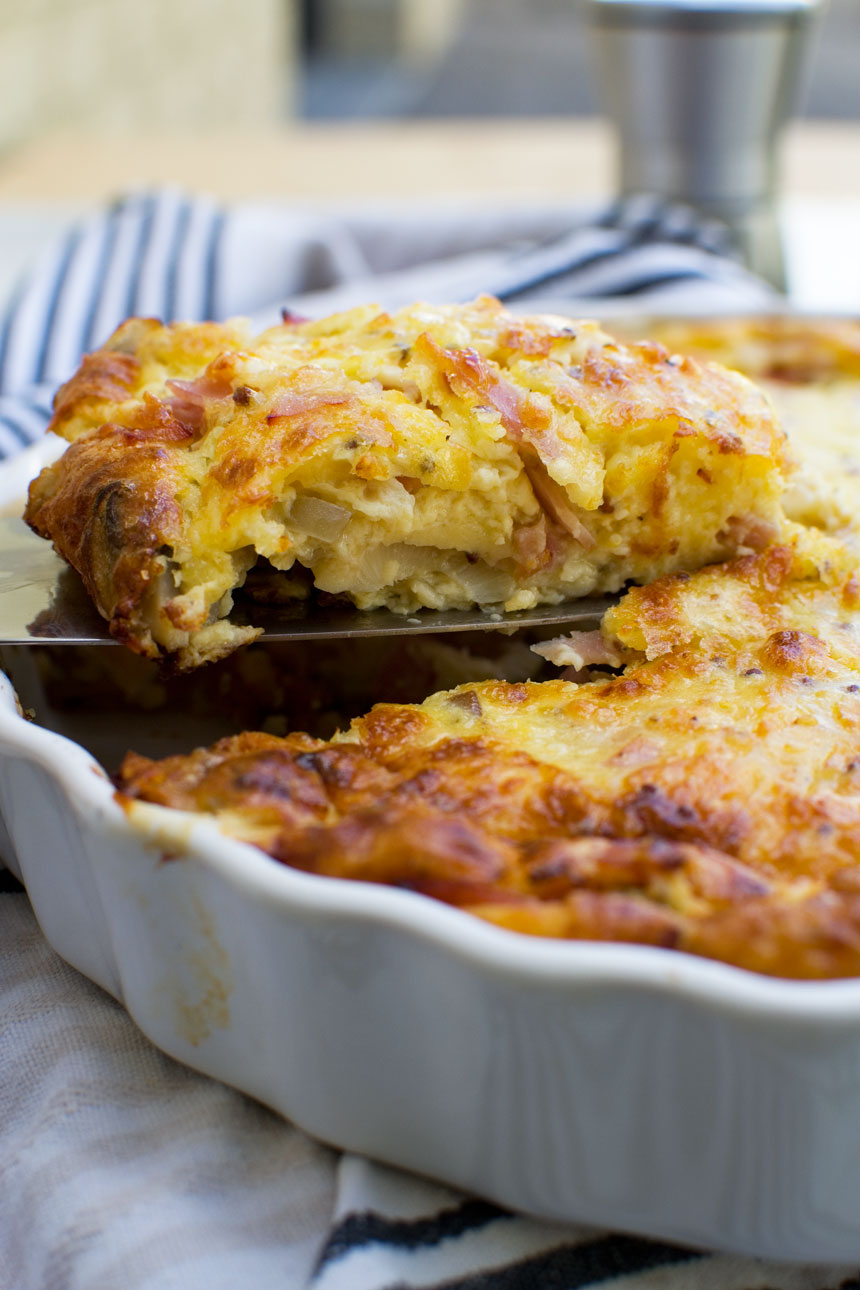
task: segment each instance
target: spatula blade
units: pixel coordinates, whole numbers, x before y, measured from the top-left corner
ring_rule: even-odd
[[[1,517],[0,522],[0,644],[113,644],[107,625],[94,608],[78,575],[56,555],[49,543],[34,535],[18,517]],[[237,605],[232,620],[262,627],[265,639],[275,641],[500,630],[533,627],[561,627],[596,623],[612,602],[606,598],[590,598],[504,614],[476,610],[424,610],[408,617],[385,610],[362,611],[346,605],[275,605],[257,604]]]

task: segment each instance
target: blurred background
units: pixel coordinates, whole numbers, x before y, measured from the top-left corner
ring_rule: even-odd
[[[45,245],[78,214],[129,190],[173,184],[223,201],[266,200],[305,203],[452,201],[507,209],[511,202],[602,202],[618,189],[616,137],[597,107],[594,55],[580,0],[142,0],[0,0],[0,305]],[[860,0],[820,0],[796,115],[781,151],[779,184],[792,299],[810,308],[855,308],[860,296],[860,260],[856,255],[860,201]]]
[[[575,0],[149,0],[137,5],[121,0],[0,0],[0,150],[58,129],[115,132],[168,129],[199,131],[272,125],[280,121],[438,117],[590,115],[596,111],[587,44]],[[811,117],[860,118],[860,3],[856,0],[830,0],[810,55],[803,109]]]
[[[321,0],[304,0],[300,13],[302,78],[298,109],[309,118],[415,116],[551,115],[592,114],[597,111],[595,87],[590,72],[589,48],[576,0]],[[833,118],[860,118],[860,0],[830,0],[810,58],[805,106],[808,115]]]

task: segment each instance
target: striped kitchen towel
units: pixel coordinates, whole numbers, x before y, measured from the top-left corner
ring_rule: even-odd
[[[708,1253],[645,1238],[569,1225],[548,1224],[511,1214],[496,1206],[355,1156],[344,1156],[338,1165],[336,1215],[317,1262],[309,1290],[575,1290],[599,1285],[604,1290],[860,1290],[858,1269],[830,1266],[803,1266]]]
[[[860,1270],[830,1266],[801,1267],[704,1253],[634,1236],[538,1222],[509,1214],[496,1205],[351,1155],[340,1157],[238,1092],[185,1069],[153,1048],[114,1000],[61,961],[46,942],[20,889],[10,877],[0,884],[0,1265],[0,1290],[568,1290],[590,1286],[624,1290],[860,1290]]]
[[[0,322],[0,456],[7,456],[39,437],[48,421],[54,389],[76,369],[82,354],[100,345],[123,319],[132,314],[191,320],[251,314],[262,327],[278,320],[282,306],[314,316],[373,300],[390,309],[419,298],[434,302],[465,300],[486,291],[520,308],[533,300],[568,309],[589,301],[627,301],[630,310],[773,308],[779,297],[736,262],[727,230],[685,208],[642,196],[589,212],[568,207],[499,209],[413,206],[342,213],[257,204],[225,209],[205,198],[167,190],[130,196],[74,226],[47,251],[11,299]]]

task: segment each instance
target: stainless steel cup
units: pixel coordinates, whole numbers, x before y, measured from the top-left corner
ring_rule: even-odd
[[[619,144],[619,185],[621,193],[645,192],[690,203],[706,213],[721,218],[735,230],[749,266],[778,285],[783,286],[782,257],[774,203],[777,194],[779,140],[794,103],[803,51],[818,0],[583,0],[595,39],[599,96],[617,128]]]

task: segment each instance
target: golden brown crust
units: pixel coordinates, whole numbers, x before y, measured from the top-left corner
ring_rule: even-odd
[[[117,780],[124,795],[214,815],[224,830],[254,842],[277,859],[312,872],[405,886],[464,908],[504,927],[539,935],[631,941],[687,950],[759,971],[797,977],[860,975],[860,630],[856,578],[849,555],[827,539],[798,538],[796,544],[630,592],[603,629],[632,659],[623,673],[578,684],[485,682],[433,696],[420,706],[381,704],[332,741],[250,735],[160,763],[132,757]]]
[[[466,607],[474,603],[513,610],[651,579],[674,568],[694,568],[744,548],[759,548],[782,532],[783,437],[766,400],[742,377],[671,354],[655,343],[620,346],[594,324],[548,318],[514,319],[489,298],[467,306],[414,306],[391,316],[367,308],[316,323],[289,323],[255,338],[240,324],[163,325],[131,319],[59,393],[52,428],[77,445],[32,490],[26,519],[78,568],[105,613],[122,603],[125,618],[114,630],[136,649],[175,654],[186,667],[241,643],[227,622],[234,592],[258,557],[280,572],[304,565],[323,592],[347,595],[362,608]],[[160,597],[106,586],[111,564],[77,539],[82,509],[99,495],[86,479],[88,470],[101,482],[134,480],[147,497],[177,508],[167,546],[174,584]],[[130,562],[136,548],[134,506],[115,510],[115,534],[128,515]]]
[[[52,429],[61,435],[65,426],[85,415],[101,420],[100,414],[114,404],[127,401],[139,380],[140,366],[134,355],[113,352],[106,349],[85,355],[79,370],[70,380],[59,388],[55,397]]]
[[[181,531],[181,518],[172,486],[170,458],[162,445],[140,444],[132,455],[127,452],[128,433],[119,427],[105,426],[96,436],[72,443],[60,464],[46,468],[32,486],[32,525],[45,538],[53,537],[59,553],[80,572],[91,597],[118,640],[132,645],[140,652],[154,654],[157,646],[140,627],[140,607],[167,572],[166,550],[172,549]]]
[[[844,318],[815,318],[788,314],[721,319],[651,320],[646,329],[674,351],[693,355],[702,361],[717,361],[752,378],[771,398],[788,435],[790,449],[798,465],[784,502],[787,515],[795,521],[832,531],[857,528],[860,511],[860,320]]]

